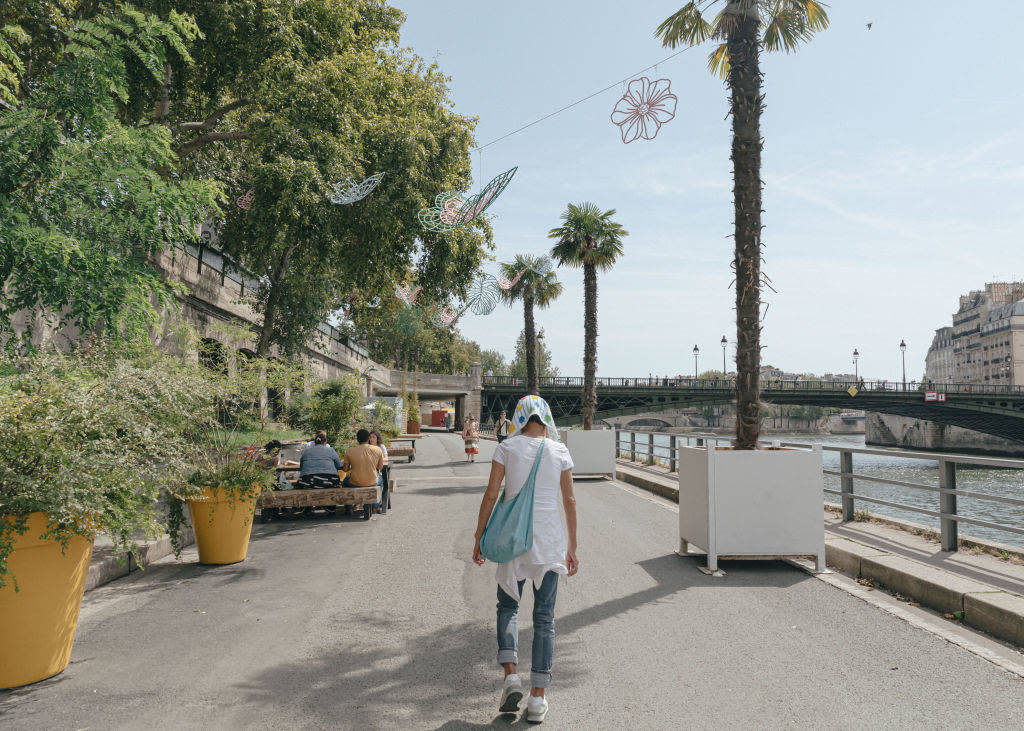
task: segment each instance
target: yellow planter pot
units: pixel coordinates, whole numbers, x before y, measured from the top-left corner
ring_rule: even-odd
[[[232,493],[213,490],[207,487],[203,493],[203,498],[188,501],[201,564],[228,564],[240,562],[246,558],[257,498],[257,494],[243,495],[237,498]]]
[[[7,562],[11,573],[4,588],[0,589],[0,688],[14,687],[42,680],[63,671],[69,663],[93,545],[92,539],[78,536],[71,539],[65,552],[56,541],[38,539],[48,526],[45,513],[38,512],[28,515],[28,532],[14,538],[14,549]],[[15,580],[19,590],[15,592]]]

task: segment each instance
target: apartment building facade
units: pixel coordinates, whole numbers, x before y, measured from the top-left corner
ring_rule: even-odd
[[[937,329],[926,358],[926,377],[936,383],[973,383],[993,385],[1024,385],[1024,282],[995,282],[986,284],[984,289],[972,291],[960,297],[958,311],[953,315],[952,325]]]

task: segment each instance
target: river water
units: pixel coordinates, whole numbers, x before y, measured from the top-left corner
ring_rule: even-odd
[[[855,454],[853,458],[853,473],[937,487],[939,483],[939,471],[936,460],[918,460],[886,455]],[[966,468],[960,465],[957,469],[957,487],[962,490],[1024,500],[1024,470],[1001,470]],[[939,493],[899,486],[887,485],[854,479],[853,493],[934,511],[939,511]],[[958,496],[958,515],[1024,528],[1024,506],[1007,504],[976,498]],[[865,447],[864,435],[772,435],[764,438],[778,441],[856,447]],[[864,501],[856,501],[855,508],[902,519],[939,529],[938,518],[911,511]],[[964,523],[960,523],[960,536],[973,536],[1016,546],[1024,547],[1024,535]],[[839,452],[823,450],[824,469],[839,471]],[[657,434],[655,439],[657,457],[667,457],[669,436]],[[840,477],[824,475],[824,488],[840,490]],[[637,434],[637,451],[646,450],[646,435]],[[838,504],[840,496],[824,493],[825,501]]]

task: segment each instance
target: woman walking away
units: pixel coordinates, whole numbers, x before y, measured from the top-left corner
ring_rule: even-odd
[[[314,437],[313,444],[302,452],[300,459],[300,478],[297,485],[300,488],[339,488],[341,484],[338,472],[342,467],[342,462],[335,450],[327,444],[327,435],[325,431],[319,431]]]
[[[518,656],[518,634],[517,617],[522,591],[527,580],[533,584],[534,598],[533,620],[534,630],[531,659],[530,694],[526,708],[526,721],[542,723],[548,709],[545,691],[551,680],[554,643],[554,611],[559,575],[572,576],[578,572],[577,543],[577,518],[572,475],[573,462],[566,447],[557,440],[558,433],[548,403],[538,396],[527,396],[519,401],[514,414],[511,437],[497,446],[493,456],[490,476],[479,514],[473,559],[479,566],[484,563],[481,544],[488,555],[492,556],[488,523],[499,497],[499,491],[504,478],[505,488],[502,504],[514,502],[521,490],[526,497],[532,491],[532,543],[519,555],[497,566],[497,619],[498,663],[503,667],[505,676],[499,711],[503,713],[516,713],[524,691],[517,672]],[[562,496],[566,527],[562,522],[558,506],[558,493]]]
[[[466,455],[469,462],[475,462],[475,455],[479,453],[478,444],[479,438],[479,434],[474,417],[471,416],[466,419],[463,435]]]

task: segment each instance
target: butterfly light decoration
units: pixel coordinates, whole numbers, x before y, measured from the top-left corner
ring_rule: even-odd
[[[513,167],[492,179],[477,195],[467,197],[457,193],[449,192],[440,193],[435,199],[434,206],[419,210],[418,217],[424,229],[437,232],[445,232],[460,228],[468,224],[481,214],[492,204],[508,185],[517,171],[517,167]]]
[[[255,194],[253,189],[249,189],[245,194],[236,199],[236,204],[241,210],[249,211],[255,199]]]
[[[332,203],[340,205],[350,205],[367,197],[381,182],[385,174],[381,172],[370,176],[359,182],[350,178],[334,184],[333,189],[329,197]]]
[[[396,295],[401,302],[410,308],[414,306],[416,298],[421,289],[421,285],[413,288],[406,284],[402,285],[397,285],[395,291]]]
[[[527,269],[523,268],[511,281],[503,274],[499,274],[496,279],[499,286],[502,290],[508,290],[515,286],[525,273]]]

